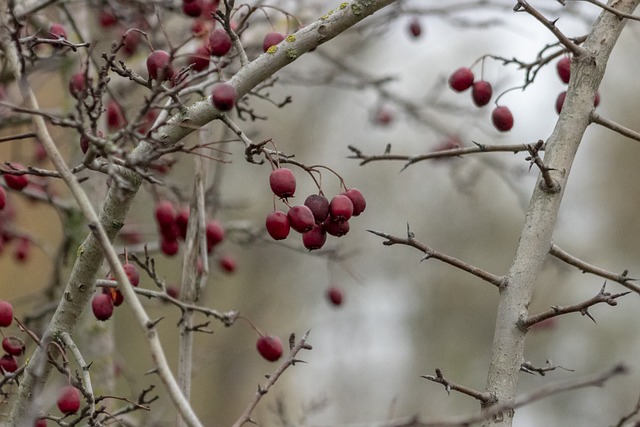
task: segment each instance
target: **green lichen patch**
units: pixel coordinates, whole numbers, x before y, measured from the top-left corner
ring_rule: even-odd
[[[292,48],[288,48],[286,51],[286,56],[287,54],[288,59],[292,61],[296,59],[298,55],[296,49]]]
[[[358,16],[362,14],[362,9],[360,5],[354,2],[354,3],[351,4],[351,8],[354,15]]]
[[[268,54],[274,54],[278,51],[278,47],[274,45],[270,47],[269,47],[267,51]]]
[[[339,7],[341,10],[346,8],[347,7],[349,3],[348,2],[345,2],[341,3]]]
[[[291,43],[295,41],[296,40],[296,36],[292,34],[290,35],[289,35],[284,39],[288,42]]]

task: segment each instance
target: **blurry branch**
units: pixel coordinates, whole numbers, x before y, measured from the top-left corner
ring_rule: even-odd
[[[372,230],[366,230],[373,234],[386,239],[388,239],[382,243],[386,246],[391,246],[397,244],[410,246],[419,250],[425,254],[421,261],[426,260],[430,258],[434,258],[467,272],[499,288],[504,284],[504,277],[498,276],[476,267],[458,259],[439,252],[429,247],[418,242],[414,238],[414,234],[410,230],[407,224],[407,238],[401,238],[385,233]]]
[[[614,273],[588,263],[570,254],[559,247],[555,244],[552,244],[549,253],[562,261],[579,269],[584,273],[590,273],[609,280],[614,281],[631,290],[639,294],[640,294],[640,286],[632,282],[636,281],[636,279],[628,277],[628,271],[626,270],[620,274]]]
[[[629,138],[640,142],[640,133],[631,129],[625,127],[611,120],[605,118],[594,112],[591,115],[591,120],[592,122],[600,125]]]
[[[623,427],[626,422],[631,420],[633,418],[640,413],[640,398],[639,398],[634,409],[628,414],[622,417],[621,417],[620,421],[613,427]],[[634,426],[638,426],[638,422],[632,425]]]
[[[253,398],[244,411],[238,420],[234,423],[232,427],[240,427],[246,423],[256,424],[251,418],[251,414],[253,410],[262,398],[276,382],[285,371],[287,368],[303,361],[295,358],[302,349],[309,350],[313,349],[310,345],[306,343],[310,331],[307,331],[296,345],[291,348],[289,355],[277,369],[273,373],[268,375],[267,381],[262,385],[258,385],[258,388]],[[292,334],[289,341],[291,342],[295,342],[295,336]]]
[[[18,140],[21,139],[27,139],[32,138],[36,136],[36,132],[28,132],[24,133],[0,137],[0,143]]]
[[[625,18],[631,20],[640,21],[640,17],[634,15],[621,12],[614,8],[609,6],[608,5],[597,0],[574,0],[577,1],[584,1],[592,4],[597,6],[622,18]]]
[[[548,359],[546,362],[546,366],[542,367],[536,366],[529,362],[523,362],[521,365],[520,370],[527,373],[532,374],[537,374],[541,376],[545,376],[547,372],[553,371],[559,369],[570,372],[574,372],[574,370],[563,367],[559,365],[552,365]]]
[[[617,306],[617,299],[630,293],[629,291],[615,294],[605,292],[606,282],[602,287],[598,294],[588,300],[582,302],[574,305],[564,307],[560,306],[552,306],[551,310],[534,315],[532,315],[518,321],[518,326],[524,330],[526,330],[534,324],[548,319],[554,317],[570,313],[578,312],[584,316],[588,317],[595,323],[597,323],[589,311],[589,308],[600,303],[605,303],[611,306]]]
[[[433,382],[441,384],[445,387],[447,394],[450,394],[451,390],[457,391],[461,393],[469,396],[475,399],[480,401],[484,405],[489,403],[493,400],[491,394],[486,392],[482,392],[469,388],[465,386],[454,383],[447,379],[442,375],[442,371],[438,368],[435,368],[435,376],[431,375],[421,375],[421,377]]]

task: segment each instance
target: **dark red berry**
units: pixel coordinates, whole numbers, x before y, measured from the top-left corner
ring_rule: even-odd
[[[313,214],[307,206],[303,205],[297,205],[290,208],[287,214],[291,228],[300,233],[304,233],[312,229],[315,224],[315,219]]]
[[[111,9],[105,7],[100,10],[98,14],[99,23],[101,27],[106,28],[112,27],[117,24],[118,20],[117,18]]]
[[[147,70],[150,78],[157,81],[163,81],[169,79],[173,74],[170,54],[162,50],[157,50],[150,53],[146,61]]]
[[[165,225],[169,225],[175,222],[176,214],[175,209],[173,205],[170,201],[166,200],[161,200],[156,204],[155,209],[155,216],[157,223],[161,226]]]
[[[206,225],[206,233],[207,251],[210,252],[213,248],[224,240],[225,233],[223,228],[220,222],[216,220],[210,220]]]
[[[237,265],[235,258],[229,255],[226,255],[219,259],[219,264],[221,268],[224,272],[231,273],[235,272]]]
[[[16,175],[8,173],[3,174],[6,185],[10,188],[19,191],[20,191],[26,187],[29,183],[29,179],[27,175]],[[11,168],[18,170],[22,170],[25,169],[23,165],[19,163],[10,163]]]
[[[123,303],[124,299],[123,295],[119,289],[115,287],[103,287],[102,292],[104,294],[108,295],[111,299],[115,307],[119,306]],[[112,276],[111,280],[115,280]]]
[[[263,40],[263,52],[267,52],[267,51],[271,46],[275,46],[281,42],[285,39],[285,35],[282,34],[277,32],[271,32],[266,34]]]
[[[286,238],[289,234],[290,230],[290,225],[288,217],[284,212],[280,211],[273,211],[267,215],[265,226],[268,232],[271,237],[276,240],[282,240]]]
[[[556,65],[557,72],[562,82],[566,84],[569,83],[570,77],[570,67],[571,61],[569,57],[564,57],[558,61]]]
[[[140,41],[140,32],[136,31],[129,30],[124,33],[122,41],[124,53],[129,56],[133,55],[136,51]]]
[[[175,240],[170,240],[162,237],[160,246],[161,250],[164,254],[168,256],[172,256],[176,255],[179,249],[179,243]]]
[[[18,365],[17,362],[13,356],[8,354],[4,354],[0,359],[0,369],[5,372],[10,373],[14,372],[18,369]]]
[[[132,286],[137,287],[139,284],[140,276],[139,272],[137,268],[134,264],[128,263],[126,263],[122,265],[122,266]]]
[[[350,228],[350,224],[347,220],[341,221],[334,221],[329,218],[322,225],[325,231],[329,234],[336,237],[340,237],[345,235],[349,232]]]
[[[209,39],[209,50],[211,55],[214,56],[221,57],[227,54],[230,50],[232,46],[232,41],[230,37],[227,32],[223,29],[216,29],[211,32]]]
[[[479,107],[486,105],[490,102],[492,95],[492,87],[490,83],[483,80],[481,80],[474,83],[472,89],[472,99],[475,105]]]
[[[39,419],[38,419],[35,424],[34,427],[47,427],[47,420],[43,418]]]
[[[512,128],[514,123],[514,119],[512,114],[509,108],[504,106],[498,106],[493,110],[492,115],[492,120],[493,124],[498,131],[504,132],[508,131]]]
[[[21,356],[25,351],[25,345],[23,341],[18,338],[14,336],[8,336],[2,339],[2,347],[4,351],[10,355],[15,356]]]
[[[366,201],[363,195],[359,190],[355,188],[351,188],[341,194],[348,197],[351,201],[353,205],[353,211],[352,216],[359,216],[366,208]]]
[[[87,84],[86,77],[84,71],[79,71],[71,76],[68,87],[70,92],[73,97],[80,99],[86,97]]]
[[[471,87],[474,81],[474,74],[469,68],[463,67],[456,70],[449,78],[448,82],[450,87],[454,90],[460,92],[464,91]]]
[[[393,113],[387,108],[381,107],[376,110],[374,116],[374,123],[381,126],[386,126],[390,125],[393,121]]]
[[[166,290],[167,295],[175,299],[177,299],[179,298],[179,294],[180,292],[178,287],[176,286],[168,286],[167,285]]]
[[[227,83],[218,83],[213,87],[212,94],[212,102],[215,108],[221,111],[230,111],[235,106],[237,95],[236,89],[231,85]]]
[[[559,115],[561,111],[566,97],[567,92],[565,91],[558,95],[555,104],[556,111]]]
[[[0,187],[0,210],[4,209],[4,208],[6,204],[6,193],[3,187]]]
[[[190,211],[188,207],[185,207],[178,212],[175,218],[175,223],[177,226],[179,233],[179,235],[183,240],[186,239],[187,230]]]
[[[317,223],[321,223],[325,221],[329,214],[329,202],[327,198],[323,195],[319,194],[312,194],[305,199],[304,205],[308,207],[312,212]]]
[[[202,14],[203,8],[203,0],[184,0],[183,3],[182,9],[185,15],[192,17],[198,17]]]
[[[192,69],[197,72],[207,69],[209,65],[210,60],[210,56],[209,51],[205,46],[200,46],[190,58],[189,61]]]
[[[327,289],[327,294],[326,292],[327,297],[332,304],[336,306],[340,306],[343,302],[344,297],[343,292],[341,289],[334,285]]]
[[[49,29],[49,34],[55,39],[66,39],[67,37],[66,31],[63,26],[57,23],[52,23]]]
[[[296,187],[296,180],[292,170],[285,168],[279,168],[272,171],[269,178],[270,187],[275,195],[281,198],[286,198],[291,197],[294,195]]]
[[[161,236],[165,239],[175,241],[180,237],[180,229],[175,221],[167,224],[160,224],[159,229]]]
[[[408,28],[409,31],[413,38],[419,38],[422,33],[422,27],[420,22],[418,18],[413,18],[410,22]]]
[[[282,355],[282,345],[281,341],[278,337],[274,336],[261,336],[257,341],[256,346],[258,351],[262,357],[269,361],[277,361]]]
[[[114,100],[110,98],[106,105],[107,123],[109,130],[113,131],[121,128],[126,125],[126,120],[123,113],[122,109],[118,103]]]
[[[81,395],[79,390],[73,386],[69,385],[62,388],[59,392],[57,400],[57,405],[59,410],[65,415],[69,414],[73,414],[77,412],[80,408],[81,400]]]
[[[114,308],[114,301],[111,295],[103,293],[97,293],[92,299],[91,305],[93,314],[98,320],[102,321],[106,321],[112,316]]]
[[[353,203],[349,197],[341,194],[333,197],[330,202],[329,210],[332,221],[342,221],[350,219],[353,214],[354,208]]]
[[[327,236],[326,232],[321,224],[316,224],[311,230],[303,234],[302,237],[303,245],[309,250],[316,250],[322,248],[326,242]]]

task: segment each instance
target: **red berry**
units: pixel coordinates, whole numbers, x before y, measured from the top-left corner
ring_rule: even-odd
[[[221,111],[230,111],[235,106],[237,95],[236,89],[231,85],[227,83],[218,83],[213,87],[212,94],[212,102],[215,108]]]
[[[363,195],[357,188],[351,188],[341,194],[347,196],[351,201],[353,205],[353,211],[352,216],[359,216],[366,208],[366,201]]]
[[[46,419],[42,418],[38,420],[37,420],[34,426],[35,427],[47,427],[47,423]]]
[[[294,195],[296,187],[296,179],[291,170],[286,168],[279,168],[272,171],[269,178],[270,187],[275,195],[281,198],[286,198],[291,197]]]
[[[342,221],[338,220],[339,221],[334,221],[329,218],[322,225],[324,230],[329,234],[336,237],[340,237],[345,235],[349,232],[350,228],[350,223],[346,220]]]
[[[227,32],[223,29],[216,29],[211,32],[209,39],[209,50],[211,55],[220,57],[226,55],[230,50],[232,46],[232,41],[230,37]]]
[[[275,46],[281,42],[285,39],[285,35],[282,34],[277,32],[271,32],[266,34],[263,40],[263,52],[267,52],[267,51],[271,46]]]
[[[5,372],[10,373],[14,372],[18,369],[18,365],[17,362],[13,356],[8,354],[4,354],[0,359],[0,369]]]
[[[177,299],[179,298],[179,294],[180,292],[178,287],[176,286],[168,286],[167,285],[166,290],[167,295],[175,299]]]
[[[107,123],[109,130],[113,131],[121,128],[125,126],[126,122],[123,111],[118,103],[114,100],[110,99],[106,105]]]
[[[10,355],[15,356],[21,356],[25,351],[25,345],[23,341],[18,338],[14,336],[6,336],[2,341],[2,347],[4,351]]]
[[[102,293],[109,296],[111,299],[115,307],[119,306],[123,303],[124,299],[123,295],[119,289],[115,287],[103,287],[102,289]],[[112,276],[111,280],[115,280]]]
[[[0,187],[0,210],[4,209],[4,208],[6,204],[6,193],[3,187]]]
[[[97,293],[92,299],[91,305],[93,314],[98,320],[102,321],[106,321],[112,316],[114,308],[114,301],[111,295],[103,293]]]
[[[223,228],[220,222],[216,220],[210,220],[206,225],[206,235],[207,249],[208,253],[217,245],[224,240],[225,233]]]
[[[277,240],[281,240],[285,239],[288,235],[290,231],[290,225],[288,217],[284,212],[280,211],[274,211],[269,213],[266,219],[266,228],[269,234],[273,239]]]
[[[422,32],[422,28],[420,22],[418,18],[413,18],[410,22],[408,28],[409,31],[413,38],[419,38]]]
[[[565,91],[561,93],[557,96],[557,97],[555,105],[556,111],[559,115],[561,111],[566,97],[567,92]]]
[[[323,195],[319,194],[314,194],[309,196],[305,200],[304,205],[308,207],[312,212],[317,223],[321,223],[325,221],[329,214],[329,202],[327,198]]]
[[[187,229],[188,225],[188,221],[190,213],[189,207],[185,207],[178,212],[175,218],[175,223],[177,226],[179,233],[179,235],[183,240],[186,239]]]
[[[0,300],[0,327],[7,327],[11,325],[13,318],[13,310],[12,306],[9,302]]]
[[[166,255],[168,256],[172,256],[176,255],[179,249],[179,243],[175,240],[171,240],[164,238],[162,238],[160,247],[162,252]]]
[[[182,9],[185,15],[192,17],[198,17],[202,14],[203,8],[203,4],[202,0],[184,0]]]
[[[205,46],[200,46],[193,55],[190,56],[189,62],[193,70],[197,72],[207,69],[209,65],[210,60],[210,56],[209,51]]]
[[[175,208],[171,202],[167,200],[161,200],[156,204],[155,211],[155,217],[158,225],[162,226],[166,226],[174,223],[176,216]]]
[[[349,197],[345,195],[337,195],[332,198],[330,202],[330,216],[333,221],[344,221],[350,219],[353,214],[354,208],[353,203]]]
[[[375,112],[374,118],[375,124],[382,126],[387,126],[392,123],[393,119],[393,114],[389,109],[381,107]]]
[[[206,26],[205,22],[201,19],[197,19],[193,21],[191,28],[191,33],[195,36],[200,38],[205,35],[206,35]]]
[[[134,264],[128,263],[126,263],[122,265],[122,266],[132,286],[137,287],[139,284],[140,276],[139,272],[137,268]]]
[[[150,53],[146,61],[147,70],[150,78],[159,81],[163,81],[172,77],[173,73],[170,54],[162,50],[157,50]]]
[[[6,185],[10,188],[19,191],[20,191],[26,187],[29,183],[29,179],[27,175],[16,175],[8,173],[3,174]],[[11,163],[10,166],[14,169],[21,170],[25,169],[23,165],[19,163]]]
[[[473,101],[476,106],[481,107],[489,103],[491,99],[492,95],[492,87],[490,83],[483,80],[481,80],[474,83],[472,89],[472,97]]]
[[[498,106],[493,110],[492,115],[492,120],[493,124],[498,131],[504,132],[508,131],[513,127],[514,119],[512,114],[509,108],[504,106]]]
[[[330,287],[327,290],[327,297],[332,304],[336,306],[340,306],[342,304],[344,296],[343,291],[335,285]]]
[[[124,53],[129,56],[133,55],[136,51],[140,41],[140,34],[136,31],[129,30],[124,33],[122,40]]]
[[[596,91],[594,99],[594,107],[597,107],[599,105],[600,101],[600,96],[599,91]]]
[[[327,234],[322,225],[317,223],[311,230],[306,232],[302,236],[303,245],[309,250],[316,250],[322,248],[326,242]]]
[[[228,255],[226,255],[219,259],[219,264],[222,270],[228,273],[232,273],[235,272],[237,265],[236,261],[232,256]]]
[[[474,74],[469,68],[463,67],[456,70],[449,78],[448,82],[450,87],[454,90],[460,92],[464,91],[471,87],[474,81]]]
[[[566,84],[569,83],[570,77],[570,67],[571,61],[569,57],[564,57],[557,62],[556,66],[557,72],[562,82]]]
[[[287,214],[291,228],[300,233],[304,233],[312,229],[315,224],[315,220],[314,216],[312,212],[307,206],[303,205],[297,205],[290,208]]]
[[[20,262],[24,262],[28,260],[31,252],[31,241],[26,238],[20,238],[15,248],[14,254],[16,261]]]
[[[258,351],[262,357],[269,361],[277,361],[281,357],[282,353],[282,345],[281,341],[278,337],[274,336],[261,336],[257,341],[256,346]]]
[[[86,97],[87,84],[86,77],[84,71],[79,71],[71,76],[69,83],[69,93],[76,98],[80,99]]]
[[[90,141],[87,136],[83,135],[82,135],[80,139],[80,147],[83,154],[86,154],[87,150],[88,151],[90,143]]]
[[[159,229],[161,236],[165,239],[173,241],[177,241],[180,236],[180,229],[175,221],[168,224],[163,225],[159,225]]]
[[[79,390],[73,386],[69,385],[62,388],[59,392],[57,400],[57,405],[59,410],[65,415],[69,414],[73,414],[77,412],[80,408],[81,400],[81,395]]]
[[[67,37],[66,31],[63,26],[57,23],[52,23],[49,29],[49,34],[55,39],[66,39]]]
[[[98,16],[100,26],[104,28],[108,28],[113,26],[117,24],[118,20],[114,13],[112,9],[104,7],[99,11]]]

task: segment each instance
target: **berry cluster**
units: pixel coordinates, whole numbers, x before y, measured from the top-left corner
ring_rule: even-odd
[[[287,168],[277,168],[272,171],[269,180],[271,189],[276,196],[285,201],[289,208],[287,213],[277,210],[268,214],[265,225],[270,236],[276,240],[282,240],[288,237],[291,229],[302,234],[302,240],[305,247],[310,250],[320,249],[325,244],[328,234],[333,236],[340,237],[348,233],[350,228],[349,222],[350,218],[360,215],[366,208],[366,202],[361,192],[355,188],[348,189],[342,193],[335,196],[329,201],[322,193],[308,196],[302,205],[290,206],[285,200],[293,196],[296,189],[296,180],[292,171]]]
[[[481,107],[487,105],[491,100],[493,93],[491,84],[484,80],[475,81],[475,77],[473,73],[469,68],[461,67],[455,71],[449,78],[448,82],[450,87],[455,91],[460,92],[466,91],[467,89],[472,88],[472,100],[477,107]],[[496,106],[492,113],[492,123],[497,130],[503,132],[509,131],[513,127],[514,121],[513,116],[509,108],[505,106]]]
[[[124,300],[124,296],[118,288],[112,287],[103,287],[102,292],[95,295],[92,300],[91,304],[93,313],[96,318],[101,321],[105,321],[111,318],[115,307],[121,305]],[[140,275],[137,267],[133,264],[127,262],[122,265],[128,279],[132,286],[137,287],[140,281]],[[116,280],[115,277],[111,276],[110,280]]]
[[[0,359],[0,368],[3,374],[15,372],[18,368],[18,364],[16,358],[23,355],[25,351],[25,345],[23,341],[14,336],[5,336],[2,341],[2,347],[5,353],[3,355]],[[0,327],[5,328],[10,326],[13,321],[13,307],[9,302],[0,300]]]
[[[571,60],[569,57],[564,57],[558,61],[556,65],[556,70],[559,77],[564,84],[569,84],[571,74],[570,70]],[[557,96],[555,106],[557,114],[560,114],[566,97],[567,92],[563,91]],[[594,102],[594,107],[598,106],[600,102],[600,95],[598,91],[596,91]]]

